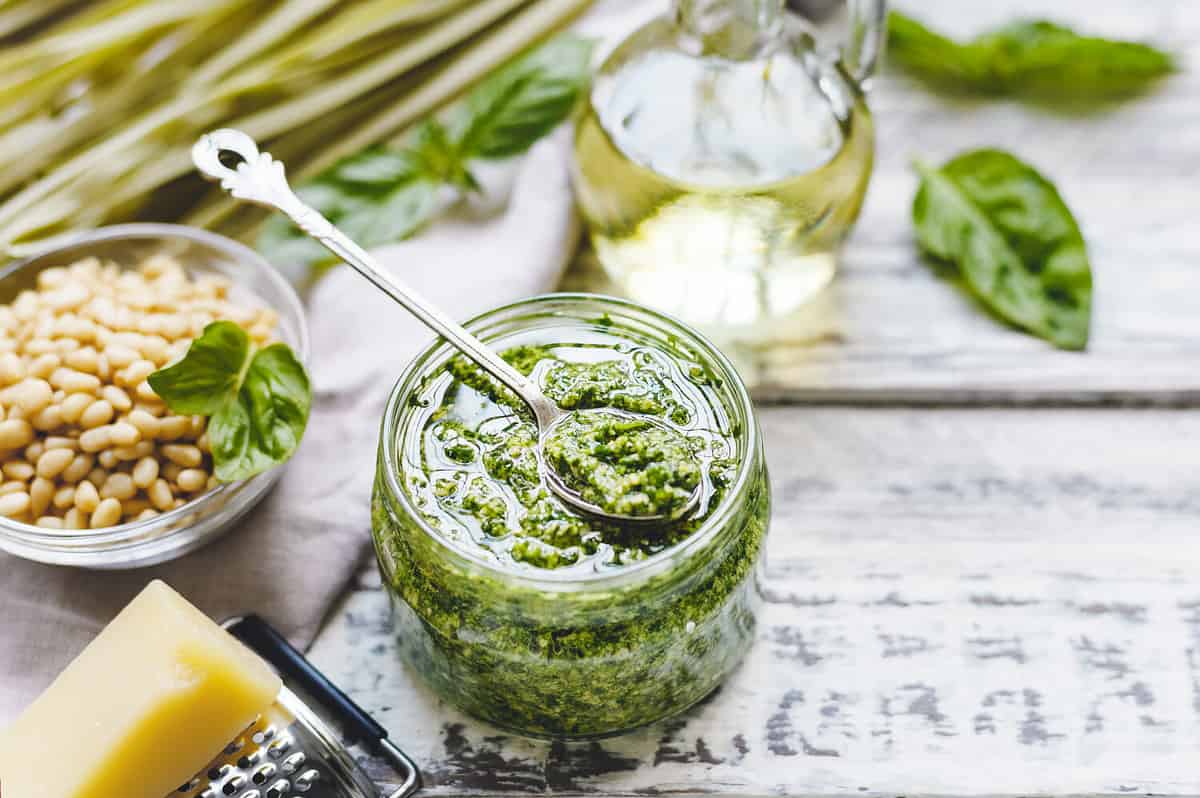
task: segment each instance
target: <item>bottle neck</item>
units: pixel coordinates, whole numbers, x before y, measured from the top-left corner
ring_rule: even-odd
[[[782,28],[784,13],[784,0],[672,0],[672,16],[686,39],[699,54],[716,56],[739,60],[751,58],[763,51],[766,45],[778,37]]]

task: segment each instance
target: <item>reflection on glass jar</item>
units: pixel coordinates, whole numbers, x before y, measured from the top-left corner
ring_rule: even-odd
[[[468,325],[565,407],[611,406],[662,415],[694,441],[706,464],[703,502],[692,518],[672,524],[620,528],[582,518],[559,504],[540,481],[532,422],[514,401],[443,345],[434,345],[417,358],[397,384],[385,413],[373,505],[373,528],[380,568],[393,601],[401,655],[445,697],[470,712],[511,731],[538,737],[579,738],[616,734],[681,711],[714,690],[753,642],[770,498],[759,430],[744,386],[725,358],[690,329],[662,315],[620,300],[580,295],[555,295],[522,302],[484,314]]]
[[[616,48],[598,71],[586,114],[577,127],[574,166],[577,195],[598,256],[610,278],[630,297],[708,328],[741,328],[791,313],[828,284],[836,270],[837,252],[860,212],[872,167],[875,134],[859,81],[871,71],[882,23],[882,1],[852,0],[855,37],[842,60],[834,62],[819,53],[813,37],[800,18],[785,13],[783,0],[675,0],[672,12],[644,26]]]

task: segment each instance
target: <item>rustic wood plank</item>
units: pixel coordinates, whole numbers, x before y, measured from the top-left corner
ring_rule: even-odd
[[[1200,418],[1182,411],[811,408],[767,408],[763,410],[776,502],[759,639],[742,667],[719,693],[682,717],[613,740],[571,745],[532,742],[502,734],[444,705],[397,661],[386,600],[371,570],[344,603],[312,652],[315,661],[381,720],[422,765],[430,794],[467,795],[531,792],[790,794],[857,794],[1200,793],[1200,582],[1200,546],[1192,540],[1200,515]],[[380,763],[368,762],[377,778],[388,779]]]
[[[1052,5],[1024,0],[985,4],[929,0],[896,4],[950,31],[966,35],[1019,16],[1048,16],[1096,33],[1154,40],[1180,54],[1186,69],[1147,96],[1082,117],[1004,101],[950,100],[934,95],[900,75],[884,74],[871,94],[879,135],[878,165],[862,217],[844,255],[842,271],[832,288],[792,318],[749,336],[717,336],[761,399],[869,402],[1149,402],[1190,405],[1200,399],[1200,371],[1192,367],[1200,353],[1200,281],[1195,204],[1200,138],[1184,133],[1200,124],[1200,73],[1186,68],[1200,57],[1200,13],[1189,0],[1061,2]],[[1013,150],[1051,176],[1078,217],[1089,243],[1097,283],[1092,344],[1086,354],[1062,352],[994,321],[946,275],[937,273],[917,255],[910,234],[909,206],[917,183],[908,164],[916,156],[938,163],[964,149],[994,145]],[[584,252],[563,286],[612,292],[589,253]]]

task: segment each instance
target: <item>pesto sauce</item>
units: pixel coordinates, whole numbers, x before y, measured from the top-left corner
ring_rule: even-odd
[[[427,520],[457,546],[486,548],[500,561],[542,569],[618,567],[641,560],[681,542],[698,529],[719,503],[736,470],[734,433],[709,375],[703,370],[686,370],[659,352],[646,349],[594,346],[518,347],[501,353],[520,372],[537,379],[547,396],[572,414],[545,443],[546,461],[588,501],[618,514],[639,515],[668,514],[687,503],[695,490],[700,490],[705,505],[684,522],[635,527],[596,520],[569,508],[545,486],[538,458],[536,424],[518,398],[471,362],[459,357],[448,363],[449,384],[439,386],[440,402],[425,424],[421,471],[407,475],[410,488],[424,504]]]
[[[390,489],[382,457],[372,502],[373,532],[384,583],[392,597],[401,656],[445,698],[492,723],[521,734],[554,738],[589,738],[621,732],[679,712],[711,692],[736,665],[755,638],[759,572],[769,513],[769,489],[760,449],[746,447],[748,410],[732,412],[732,393],[694,358],[663,347],[654,350],[627,344],[614,334],[611,341],[512,347],[503,354],[511,364],[537,380],[547,395],[566,409],[608,409],[653,415],[678,427],[701,460],[701,508],[685,522],[624,527],[598,523],[569,511],[544,487],[535,454],[536,426],[517,398],[464,360],[452,360],[444,373],[431,375],[399,419],[405,443],[398,474],[406,503]],[[666,566],[618,580],[636,563],[685,543],[704,525],[705,539]],[[595,454],[586,437],[613,442],[623,431],[599,426],[580,435],[584,456]],[[542,574],[578,579],[578,590],[548,591],[535,581]],[[666,483],[689,484],[683,468]],[[732,492],[742,466],[747,478]],[[720,526],[704,523],[721,511]],[[676,462],[676,451],[654,458]],[[572,457],[566,446],[553,456]],[[604,585],[588,586],[599,575]]]
[[[606,410],[578,411],[556,424],[544,442],[544,457],[566,485],[588,503],[610,514],[635,517],[662,516],[669,518],[688,505],[702,478],[701,441],[693,442],[679,431],[641,416],[629,416]]]

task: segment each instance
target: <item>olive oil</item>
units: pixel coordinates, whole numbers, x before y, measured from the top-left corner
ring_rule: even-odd
[[[576,130],[575,180],[578,199],[599,258],[609,276],[628,296],[708,328],[745,328],[792,313],[820,291],[835,275],[838,249],[858,216],[871,172],[874,143],[872,121],[859,88],[838,65],[819,58],[808,34],[788,30],[782,9],[772,18],[768,1],[754,0],[756,12],[749,38],[722,29],[718,48],[711,34],[701,45],[682,22],[686,11],[652,22],[619,47],[600,68],[588,107]]]

